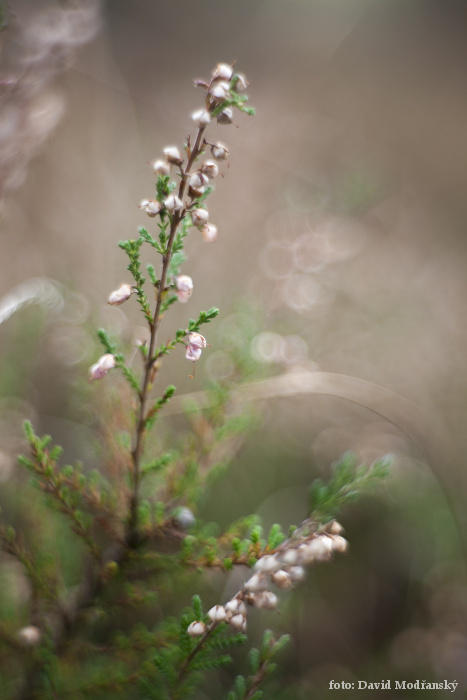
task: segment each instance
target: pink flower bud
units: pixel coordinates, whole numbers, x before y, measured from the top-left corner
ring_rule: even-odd
[[[205,109],[201,109],[192,113],[191,117],[195,124],[200,128],[205,127],[211,122],[211,117],[209,112]]]
[[[115,290],[109,295],[108,302],[111,305],[119,305],[123,303],[129,299],[134,289],[131,284],[124,283],[116,290]]]
[[[205,174],[198,170],[191,174],[189,181],[189,187],[197,189],[206,186],[209,182],[208,178]]]
[[[203,238],[207,242],[211,242],[216,240],[218,231],[217,226],[211,223],[207,223],[200,228]]]
[[[170,164],[166,161],[161,160],[157,160],[150,163],[153,170],[156,175],[161,175],[165,176],[170,174]]]
[[[211,148],[211,153],[213,157],[217,160],[224,160],[229,156],[229,152],[228,148],[224,145],[219,142],[212,145]]]
[[[209,218],[209,214],[207,210],[202,208],[198,208],[191,211],[191,216],[192,222],[194,226],[198,227],[202,226],[207,223]]]
[[[146,199],[142,199],[138,207],[142,209],[151,217],[155,217],[159,213],[162,208],[162,206],[157,200],[153,199],[150,200]]]
[[[217,117],[217,123],[221,125],[229,125],[233,123],[233,111],[230,107],[226,107]]]
[[[203,349],[207,347],[207,343],[205,338],[200,333],[196,332],[190,332],[188,335],[188,344],[194,347]]]
[[[218,175],[219,171],[218,165],[214,161],[208,160],[201,165],[200,171],[210,179],[214,178]]]
[[[187,630],[187,634],[192,637],[199,637],[203,635],[206,629],[205,624],[201,621],[194,621],[188,626]]]
[[[232,66],[222,63],[216,64],[216,66],[212,74],[214,80],[223,80],[230,81],[233,74]]]
[[[183,303],[187,301],[190,297],[192,293],[193,289],[193,283],[192,278],[186,275],[178,275],[175,280],[176,293],[179,301]]]
[[[99,358],[99,360],[93,365],[92,365],[89,371],[89,381],[97,380],[105,376],[108,372],[108,371],[116,366],[116,360],[113,354],[105,354]]]
[[[168,211],[173,213],[182,209],[183,207],[183,203],[177,196],[173,195],[169,195],[169,196],[164,202],[164,206]]]
[[[172,163],[178,165],[182,164],[182,158],[180,152],[178,148],[174,146],[169,146],[163,149],[164,154],[168,163]]]
[[[191,345],[187,345],[186,348],[185,358],[190,361],[194,361],[194,362],[200,359],[202,351],[202,348],[196,347]]]

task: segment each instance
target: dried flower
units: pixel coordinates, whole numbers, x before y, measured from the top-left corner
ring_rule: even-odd
[[[201,227],[200,230],[202,234],[205,241],[210,242],[216,240],[218,231],[217,226],[211,223],[207,223]]]
[[[109,353],[101,356],[97,362],[90,367],[89,374],[89,381],[97,380],[105,376],[108,372],[108,371],[116,366],[116,361],[115,356]]]
[[[161,175],[165,176],[170,174],[170,165],[167,161],[159,160],[154,161],[150,164],[153,170],[156,175]]]
[[[224,63],[220,63],[216,65],[216,66],[212,74],[213,76],[213,80],[225,80],[230,81],[233,74],[232,66]]]
[[[233,123],[233,111],[230,107],[226,107],[217,117],[217,123],[221,125],[229,125]]]
[[[211,121],[211,116],[209,112],[205,109],[201,109],[192,113],[191,117],[195,124],[199,127],[206,127]]]
[[[184,205],[181,199],[174,195],[169,195],[169,197],[164,200],[164,206],[168,211],[173,213],[182,209]]]
[[[213,157],[217,160],[224,160],[228,157],[229,153],[228,149],[223,143],[218,142],[211,145],[211,153]]]
[[[216,81],[210,89],[209,94],[214,101],[220,102],[224,101],[227,97],[229,92],[230,87],[228,82],[222,81]]]
[[[219,171],[218,165],[214,161],[208,160],[201,165],[200,171],[210,179],[214,178],[218,175]]]
[[[206,629],[205,624],[201,621],[194,621],[188,626],[187,630],[187,634],[192,637],[199,637],[203,635]]]
[[[179,149],[175,146],[169,146],[163,149],[164,154],[168,163],[172,163],[178,165],[182,164],[182,158]]]
[[[198,227],[202,226],[207,223],[209,218],[209,214],[207,210],[202,208],[198,208],[191,211],[191,216],[192,222],[194,226]]]
[[[162,206],[157,200],[153,199],[149,200],[147,199],[142,199],[138,207],[142,209],[151,217],[155,217],[161,210]]]
[[[123,283],[118,289],[111,292],[108,299],[108,304],[113,305],[119,305],[123,303],[130,298],[131,295],[134,290],[133,286],[127,283]]]
[[[189,187],[196,189],[206,186],[209,182],[208,176],[198,170],[191,174],[189,181]]]

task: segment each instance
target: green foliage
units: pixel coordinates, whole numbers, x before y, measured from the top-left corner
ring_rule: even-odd
[[[327,484],[320,479],[316,479],[310,486],[310,517],[318,522],[326,522],[330,520],[336,515],[337,511],[349,502],[356,500],[361,494],[374,488],[388,475],[391,460],[388,456],[378,460],[369,466],[364,464],[359,465],[356,456],[347,452],[340,460],[332,465],[332,476]]]
[[[276,639],[270,630],[266,630],[263,635],[260,648],[251,648],[248,655],[248,659],[251,673],[247,678],[239,674],[235,679],[234,686],[227,697],[227,700],[243,700],[263,697],[264,691],[260,688],[264,683],[266,679],[276,668],[273,658],[286,646],[289,641],[289,635],[284,635]]]

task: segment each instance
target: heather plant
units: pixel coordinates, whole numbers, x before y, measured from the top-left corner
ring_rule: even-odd
[[[254,607],[270,613],[280,607],[280,596],[291,592],[305,578],[307,568],[348,551],[342,527],[335,518],[340,508],[387,473],[387,459],[367,467],[348,454],[334,465],[329,482],[316,481],[311,485],[309,511],[285,533],[277,523],[266,533],[255,515],[240,519],[219,533],[215,525],[201,522],[198,508],[213,479],[223,476],[246,435],[256,422],[251,405],[240,410],[233,400],[233,380],[210,381],[204,406],[189,404],[184,408],[191,430],[174,444],[168,444],[173,435],[164,432],[160,420],[177,389],[164,378],[164,359],[171,353],[183,352],[191,378],[210,345],[201,331],[219,315],[216,307],[200,312],[168,339],[161,337],[162,321],[176,304],[190,304],[195,281],[184,271],[186,236],[200,236],[200,245],[211,245],[219,233],[206,205],[216,179],[228,161],[229,148],[212,137],[215,125],[228,128],[240,114],[254,115],[245,92],[248,80],[233,65],[218,64],[208,80],[195,82],[204,95],[204,104],[191,115],[195,130],[182,147],[169,144],[151,165],[156,178],[154,195],[140,201],[140,208],[154,225],[140,228],[138,237],[118,243],[128,260],[128,277],[107,299],[111,306],[136,303],[147,327],[147,337],[137,345],[137,360],[133,361],[125,344],[102,329],[97,332],[104,351],[88,371],[97,393],[110,396],[100,430],[102,468],[93,471],[80,464],[62,465],[61,448],[52,444],[51,436],[38,436],[30,422],[24,423],[31,454],[19,458],[44,500],[44,528],[69,526],[67,546],[75,549],[78,563],[71,578],[64,561],[43,550],[37,536],[17,534],[10,525],[0,526],[0,542],[5,555],[17,561],[29,581],[28,608],[6,618],[0,627],[0,641],[5,652],[0,661],[2,698],[75,698],[122,697],[160,700],[193,697],[211,674],[233,663],[232,648],[248,642],[250,612]],[[250,647],[247,670],[236,676],[228,700],[250,700],[261,697],[277,655],[288,639],[265,629],[259,647]],[[215,570],[228,573],[241,566],[244,581],[227,600],[214,600],[205,610],[193,575]],[[242,346],[231,356],[236,369],[231,374],[237,384],[250,377],[251,367]],[[183,607],[190,586],[191,606]],[[143,264],[143,251],[152,261]]]

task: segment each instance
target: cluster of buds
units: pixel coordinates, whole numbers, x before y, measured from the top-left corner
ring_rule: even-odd
[[[256,563],[253,569],[253,574],[244,584],[241,590],[225,605],[216,605],[209,610],[208,616],[211,621],[209,626],[200,621],[193,622],[187,630],[190,636],[202,636],[209,627],[225,621],[236,631],[245,632],[247,627],[247,604],[259,608],[276,609],[279,601],[277,596],[271,589],[272,585],[281,590],[290,588],[305,577],[305,567],[313,563],[330,560],[334,553],[343,553],[347,551],[348,541],[342,536],[343,528],[335,519],[319,531],[303,536],[303,528],[298,529],[297,533],[281,545],[274,553],[262,556]]]

